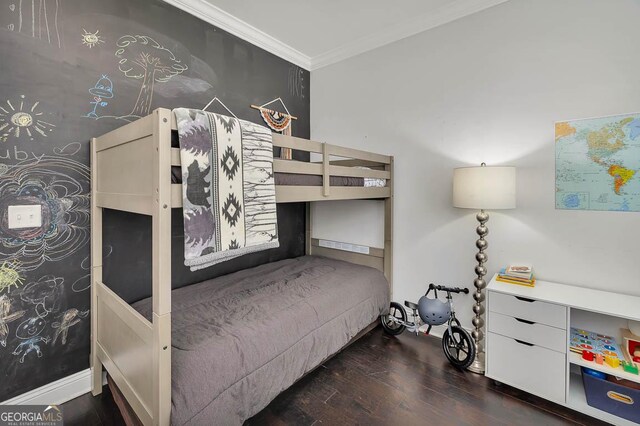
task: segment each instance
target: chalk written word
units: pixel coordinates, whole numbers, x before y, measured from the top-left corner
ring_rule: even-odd
[[[38,155],[33,152],[22,151],[15,146],[14,145],[13,150],[9,149],[0,149],[0,159],[5,160],[9,160],[22,161],[33,158],[38,162],[41,161],[45,154]]]

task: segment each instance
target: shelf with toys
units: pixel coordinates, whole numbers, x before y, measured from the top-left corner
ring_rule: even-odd
[[[640,375],[632,372],[624,371],[622,366],[614,368],[607,364],[608,363],[598,364],[593,361],[588,361],[582,358],[582,355],[577,353],[569,352],[568,357],[570,363],[595,370],[606,374],[613,375],[617,377],[635,382],[640,383]]]
[[[634,322],[609,314],[596,313],[573,308],[570,312],[570,331],[568,347],[568,359],[570,363],[635,382],[640,384],[640,363],[634,352],[638,351],[635,341],[640,342],[640,337],[633,335],[629,328]]]
[[[487,287],[487,376],[495,380],[515,387],[616,425],[640,425],[640,372],[636,373],[636,369],[640,370],[640,339],[637,334],[640,320],[640,297],[538,280],[531,286],[516,285],[499,280],[497,274]],[[544,370],[536,370],[535,374],[512,366],[507,360],[515,356],[527,360],[535,359],[546,366]]]

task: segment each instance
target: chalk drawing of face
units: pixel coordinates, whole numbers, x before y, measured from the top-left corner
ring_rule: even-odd
[[[33,317],[35,318],[30,318],[19,325],[16,331],[16,337],[22,341],[11,354],[16,355],[22,355],[19,362],[23,363],[28,354],[35,351],[38,358],[42,357],[42,353],[40,343],[47,344],[51,340],[47,337],[40,336],[47,324],[45,320],[39,317]]]
[[[48,275],[42,277],[37,281],[28,283],[21,291],[21,299],[25,302],[35,305],[36,312],[39,317],[44,317],[51,312],[57,311],[59,306],[59,298],[62,293],[63,278]]]
[[[95,118],[97,119],[99,117],[98,112],[98,107],[105,107],[109,104],[104,99],[110,99],[114,97],[113,90],[113,84],[107,75],[102,75],[100,79],[96,83],[93,88],[90,88],[89,91],[93,96],[93,101],[89,102],[93,106],[93,110],[86,115],[86,117]]]
[[[19,325],[16,331],[16,337],[23,340],[32,338],[39,335],[46,327],[46,321],[39,317],[33,317],[35,318],[30,318]]]
[[[56,125],[50,122],[51,112],[42,109],[39,101],[31,101],[24,96],[26,95],[20,95],[19,99],[7,99],[0,108],[0,135],[5,141],[12,137],[16,140],[27,137],[31,140],[39,136],[47,137],[49,133],[53,131]]]
[[[92,33],[84,29],[83,28],[83,33],[81,37],[82,44],[91,48],[102,43],[105,43],[105,41],[99,34],[99,29],[94,33]]]
[[[89,89],[89,92],[93,95],[100,98],[108,99],[113,98],[113,86],[112,82],[106,75],[102,75],[102,76],[96,83],[94,87]]]

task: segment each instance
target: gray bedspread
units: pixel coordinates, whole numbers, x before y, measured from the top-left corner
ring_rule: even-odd
[[[389,287],[382,273],[371,268],[315,256],[306,256],[263,265],[172,291],[172,425],[238,425],[261,410],[280,393],[341,348],[355,335],[378,317],[389,305]],[[151,314],[151,298],[135,303],[133,307],[148,318]]]

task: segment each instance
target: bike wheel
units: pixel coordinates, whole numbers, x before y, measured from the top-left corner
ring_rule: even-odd
[[[442,345],[445,355],[451,364],[460,369],[467,369],[474,361],[476,354],[476,350],[473,339],[469,333],[461,327],[455,325],[451,327],[451,334],[448,327],[444,332],[442,340]]]
[[[391,302],[389,313],[386,315],[381,315],[380,318],[383,329],[387,334],[392,335],[399,335],[405,330],[405,326],[391,319],[391,317],[401,321],[406,322],[407,318],[407,315],[402,305],[396,302]]]

